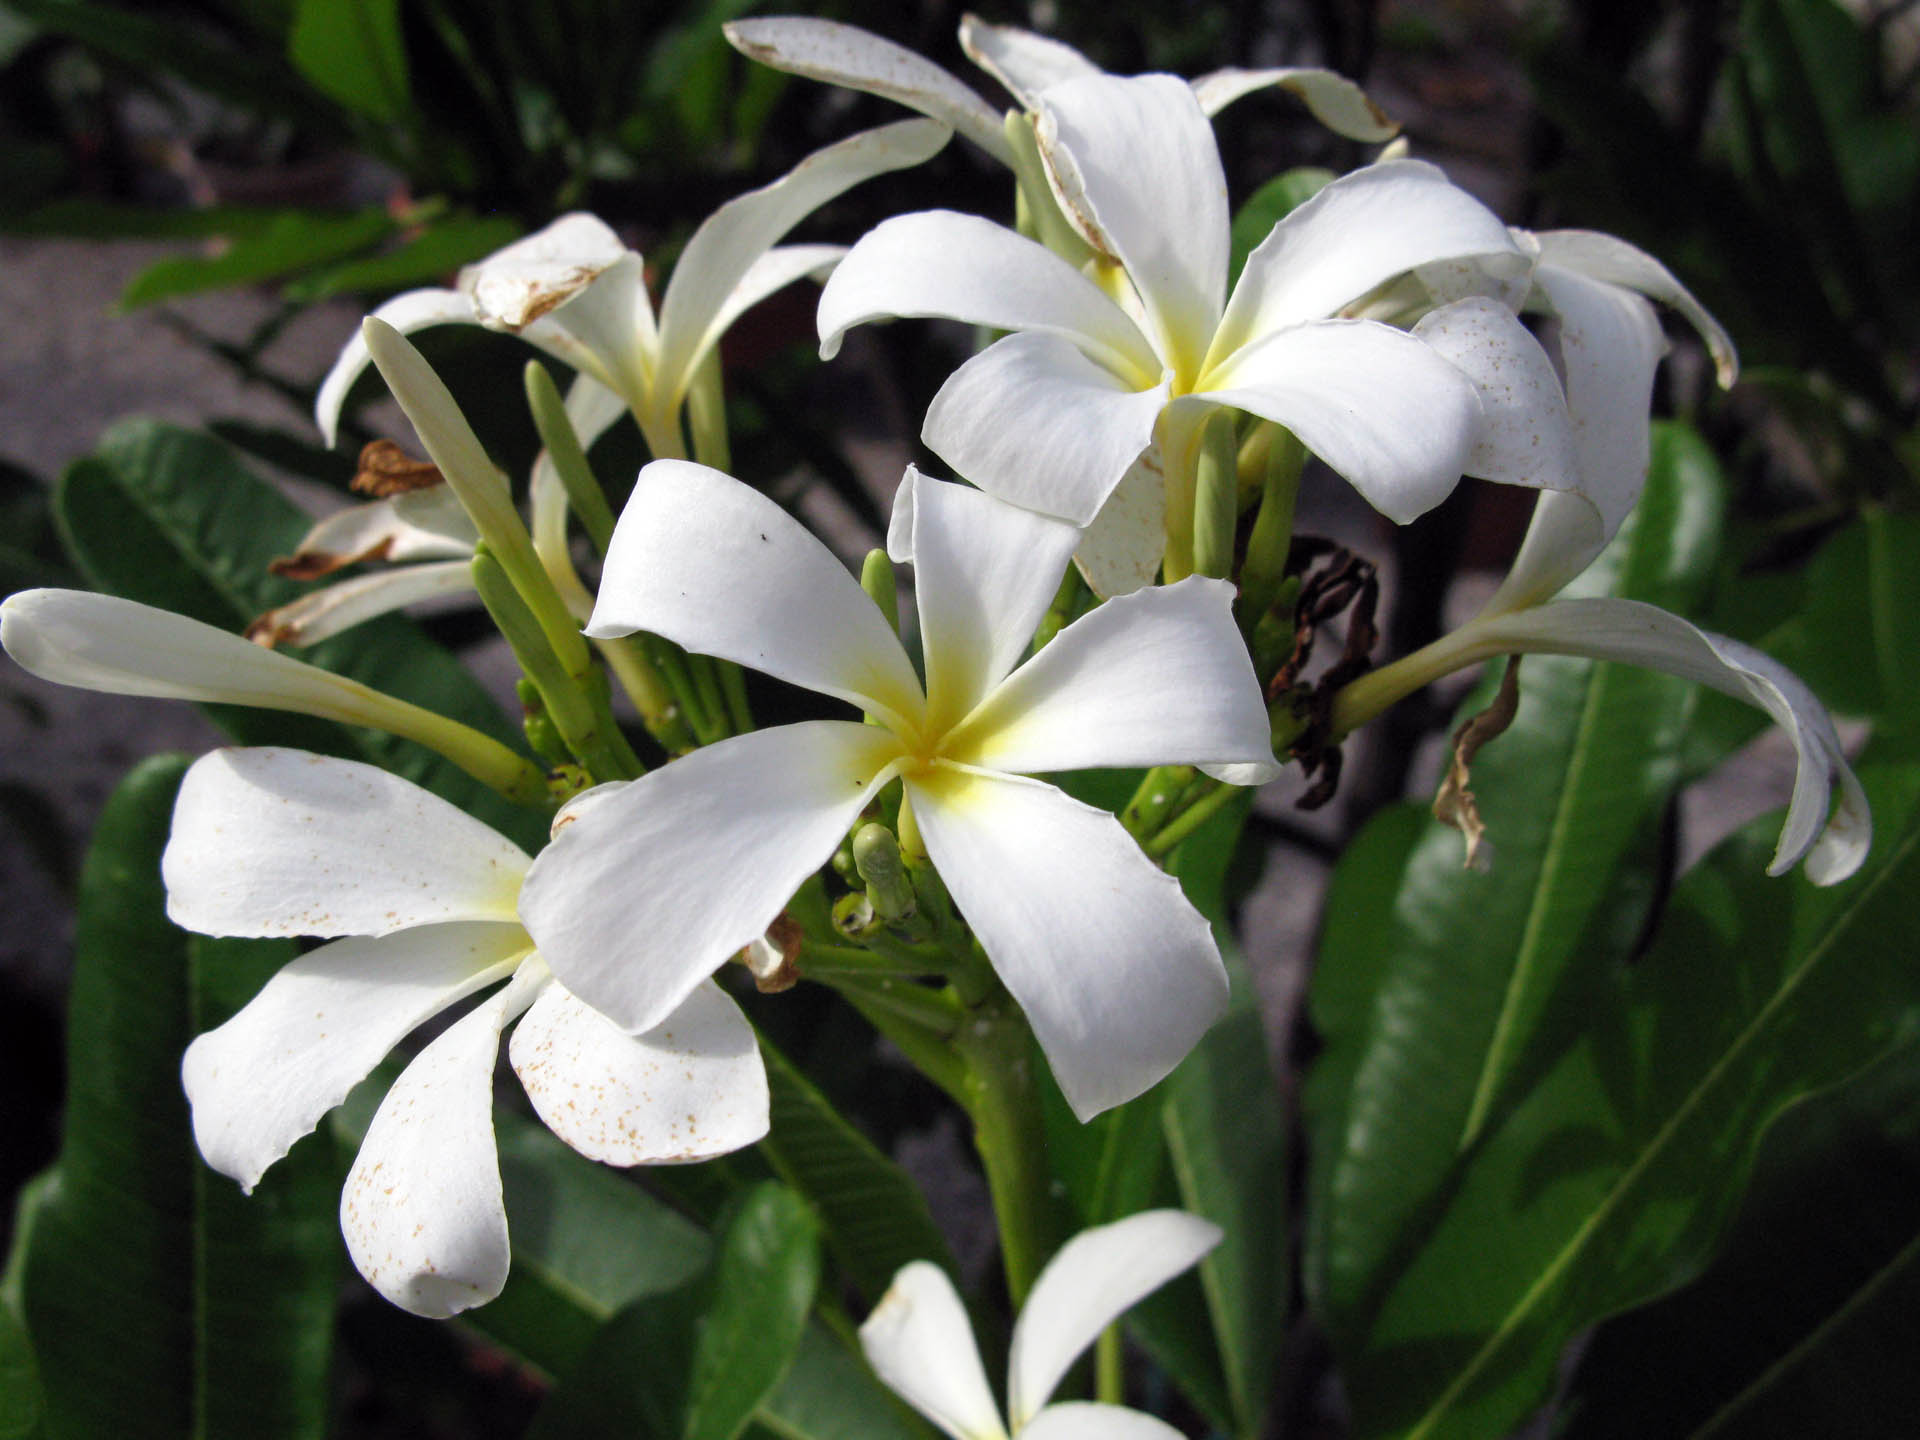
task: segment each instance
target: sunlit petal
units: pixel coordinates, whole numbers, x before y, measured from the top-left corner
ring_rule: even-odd
[[[1211,117],[1250,92],[1269,87],[1283,88],[1300,99],[1321,123],[1341,136],[1370,144],[1385,143],[1400,129],[1354,82],[1328,69],[1303,67],[1269,69],[1225,68],[1194,79],[1191,86],[1204,113]]]
[[[1482,426],[1466,467],[1466,474],[1501,483],[1559,491],[1582,490],[1566,402],[1550,358],[1510,310],[1488,299],[1472,298],[1441,307],[1422,318],[1412,331],[1473,381],[1481,401]]]
[[[943,766],[906,780],[927,851],[1002,980],[1022,1006],[1072,1108],[1083,1121],[1142,1092],[1172,1070],[1225,1008],[1228,981],[1208,925],[1185,898],[1176,879],[1156,867],[1111,814],[1077,802],[1050,785],[1017,777],[962,772]]]
[[[1022,660],[1081,535],[1072,524],[996,500],[978,490],[929,479],[910,466],[896,494],[887,550],[895,561],[914,565],[914,590],[927,675],[929,728],[943,731],[963,717]]]
[[[685,461],[655,461],[642,470],[614,532],[588,634],[604,638],[644,630],[667,637],[690,650],[726,658],[868,709],[885,709],[913,723],[923,707],[918,679],[888,622],[845,567],[805,528],[769,498],[717,471]]]
[[[727,202],[701,224],[682,251],[663,297],[660,316],[659,407],[674,404],[700,356],[718,339],[728,302],[754,265],[793,225],[849,188],[876,175],[921,163],[939,150],[953,133],[948,127],[925,120],[909,120],[861,133],[811,154],[780,180]]]
[[[1151,446],[1134,461],[1089,524],[1075,553],[1075,562],[1093,593],[1102,599],[1127,594],[1153,583],[1165,549],[1167,504],[1163,462],[1157,446]]]
[[[1804,859],[1807,877],[1817,884],[1834,884],[1852,874],[1862,862],[1871,842],[1871,819],[1865,796],[1848,764],[1827,711],[1801,681],[1777,661],[1739,642],[1700,630],[1679,617],[1651,605],[1621,599],[1578,599],[1561,601],[1474,622],[1465,630],[1492,651],[1537,651],[1619,661],[1689,678],[1763,709],[1791,736],[1799,760],[1793,794],[1769,873],[1779,875]]]
[[[471,298],[476,321],[490,328],[515,332],[573,298],[629,252],[611,228],[592,214],[577,212],[560,217],[542,229],[461,270],[459,290]]]
[[[430,289],[403,293],[378,306],[371,314],[405,334],[442,323],[479,324],[470,298],[458,291]],[[355,379],[373,362],[360,332],[357,327],[320,386],[315,405],[315,421],[328,447],[335,445],[340,415]]]
[[[1183,374],[1197,374],[1225,300],[1229,239],[1229,212],[1224,174],[1210,125],[1185,82],[1160,74],[1124,79],[1099,74],[1061,83],[1046,92],[1036,134],[1061,209],[1096,250],[1119,259],[1140,295],[1164,358]]]
[[[1069,79],[1102,73],[1089,59],[1067,44],[1024,28],[988,23],[971,14],[962,17],[959,29],[960,45],[969,58],[1002,84],[1020,107],[1034,113],[1040,109],[1040,93],[1050,86]]]
[[[521,893],[520,914],[553,972],[567,988],[632,1034],[656,1028],[727,958],[761,936],[806,877],[826,861],[900,754],[899,743],[883,728],[842,721],[814,721],[748,733],[680,758],[577,812],[537,858]]]
[[[248,627],[247,638],[264,645],[308,646],[376,617],[418,602],[472,590],[472,564],[468,559],[401,566],[331,584],[262,615]]]
[[[1004,163],[1011,160],[999,113],[953,75],[914,52],[851,25],[820,19],[780,17],[736,20],[722,26],[728,40],[745,55],[775,69],[878,95],[905,105],[954,128]]]
[[[1094,1342],[1099,1333],[1145,1296],[1195,1264],[1222,1239],[1218,1225],[1178,1210],[1155,1210],[1081,1232],[1059,1250],[1037,1279],[1015,1325],[1008,1368],[1009,1419],[1016,1433],[1032,1434],[1023,1428],[1045,1402],[1079,1354]]]
[[[1156,1417],[1124,1407],[1090,1402],[1070,1402],[1051,1406],[1039,1413],[1020,1432],[1021,1440],[1185,1440],[1180,1431]]]
[[[958,473],[1003,500],[1084,526],[1090,522],[1153,437],[1155,423],[1169,391],[1165,382],[1141,390],[1089,359],[1064,338],[1036,333],[1007,336],[961,366],[938,391],[925,419],[921,438]]]
[[[1156,382],[1163,365],[1127,314],[1075,267],[1038,244],[980,217],[945,211],[930,211],[891,218],[857,241],[823,289],[818,315],[823,357],[832,358],[845,331],[859,324],[888,317],[941,317],[999,329],[1037,332],[1066,337],[1116,373],[1137,381],[1136,388]]]
[[[756,259],[726,299],[711,325],[710,332],[715,337],[725,333],[739,316],[762,300],[804,278],[823,284],[847,252],[847,246],[817,245],[776,246]]]
[[[508,974],[532,944],[516,923],[460,922],[419,927],[384,937],[341,939],[303,955],[281,969],[246,1006],[220,1027],[199,1036],[188,1048],[181,1069],[198,1147],[210,1166],[251,1190],[264,1171],[306,1134],[415,1027],[455,1002]]]
[[[375,1289],[399,1307],[428,1318],[445,1318],[497,1297],[507,1278],[510,1250],[493,1127],[493,1073],[501,1029],[533,998],[532,987],[517,978],[430,1043],[406,1068],[381,1103],[348,1176],[341,1200],[341,1227],[353,1264]]]
[[[948,754],[967,763],[1022,774],[1163,764],[1245,764],[1259,767],[1258,782],[1276,778],[1281,768],[1271,754],[1270,726],[1258,681],[1231,615],[1233,587],[1225,581],[1190,577],[1174,585],[1144,589],[1105,603],[1077,620],[1003,683],[951,741]]]
[[[1243,347],[1283,327],[1329,317],[1397,274],[1434,261],[1518,252],[1506,226],[1486,207],[1449,181],[1437,167],[1419,161],[1395,161],[1370,166],[1340,178],[1284,217],[1248,258],[1214,339],[1208,365],[1216,368]]]
[[[457,920],[514,921],[517,888],[529,862],[523,852],[488,826],[420,787],[372,765],[277,748],[215,750],[192,765],[182,783],[162,864],[170,918],[185,928],[212,935],[251,936],[383,935],[412,926]]]
[[[1006,1434],[985,1375],[966,1311],[947,1274],[929,1261],[913,1261],[900,1270],[880,1303],[859,1330],[862,1347],[877,1376],[912,1406],[956,1440],[1004,1440]]]
[[[740,1008],[713,983],[701,983],[658,1028],[630,1036],[557,983],[548,986],[514,1030],[508,1049],[512,1064],[542,1121],[569,1146],[590,1158],[616,1166],[697,1161],[736,1150],[763,1138],[768,1128],[768,1090],[755,1036]]]
[[[1616,236],[1584,230],[1560,230],[1534,233],[1541,266],[1571,271],[1596,281],[1626,287],[1679,311],[1699,333],[1715,362],[1719,384],[1729,388],[1738,377],[1738,361],[1733,342],[1725,330],[1661,262]]]
[[[1481,431],[1481,408],[1473,382],[1420,340],[1377,322],[1332,320],[1302,324],[1277,333],[1235,355],[1230,365],[1219,368],[1213,388],[1196,397],[1243,409],[1286,426],[1389,519],[1407,524],[1448,496],[1467,467]]]

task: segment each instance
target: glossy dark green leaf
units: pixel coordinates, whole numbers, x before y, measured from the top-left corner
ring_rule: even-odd
[[[408,108],[409,76],[397,0],[299,0],[288,42],[289,59],[315,88],[354,112],[384,123],[402,120]]]
[[[55,493],[55,511],[68,552],[91,584],[103,591],[186,614],[229,631],[238,631],[262,612],[297,597],[305,589],[268,573],[270,560],[291,553],[312,519],[242,465],[225,445],[205,435],[143,419],[113,426],[93,456],[70,467]],[[386,616],[298,653],[299,657],[450,717],[518,748],[519,738],[498,707],[466,669],[404,617]],[[544,841],[544,818],[516,808],[432,752],[382,733],[276,712],[210,707],[209,714],[240,743],[286,745],[377,763],[440,794],[533,850]]]
[[[153,263],[132,278],[119,296],[118,306],[123,312],[194,294],[281,279],[320,264],[339,261],[368,249],[393,232],[394,222],[382,206],[351,212],[286,211],[274,215],[260,228],[236,237],[217,254],[173,256]]]
[[[1335,178],[1334,172],[1318,167],[1295,167],[1270,180],[1253,194],[1234,216],[1231,227],[1230,278],[1237,279],[1249,255],[1268,235],[1276,224],[1293,210],[1310,199]]]
[[[770,1182],[746,1191],[719,1232],[709,1272],[679,1290],[632,1304],[599,1333],[581,1361],[556,1390],[533,1427],[532,1436],[659,1440],[735,1440],[788,1372],[803,1335],[819,1278],[819,1226],[806,1203],[786,1187]]]
[[[1460,835],[1432,820],[1409,843],[1405,816],[1395,812],[1374,822],[1387,836],[1364,834],[1337,875],[1311,1005],[1327,1045],[1305,1094],[1314,1158],[1305,1259],[1308,1292],[1337,1342],[1361,1332],[1380,1291],[1393,1282],[1400,1249],[1440,1195],[1458,1150],[1531,1080],[1532,1057],[1579,1020],[1554,1002],[1632,944],[1656,878],[1657,830],[1676,783],[1693,688],[1650,671],[1531,655],[1521,668],[1521,708],[1512,727],[1481,751],[1473,767],[1473,789],[1495,849],[1491,874],[1466,871]],[[1570,593],[1616,593],[1684,610],[1711,571],[1721,512],[1721,484],[1710,454],[1691,431],[1662,427],[1647,492],[1619,539]]]
[[[958,1269],[921,1193],[904,1171],[838,1113],[824,1095],[770,1044],[762,1042],[771,1097],[771,1129],[761,1148],[777,1174],[807,1199],[821,1219],[829,1248],[839,1266],[860,1290],[869,1305],[878,1302],[900,1267],[915,1259],[930,1260],[955,1275]]]
[[[1896,1440],[1910,1433],[1920,1406],[1920,1370],[1910,1360],[1920,1349],[1920,1048],[1910,1041],[1887,1060],[1831,1095],[1816,1098],[1783,1114],[1762,1145],[1749,1195],[1720,1255],[1701,1279],[1681,1292],[1603,1325],[1584,1353],[1568,1392],[1566,1440],[1632,1440],[1654,1434],[1694,1437],[1797,1437],[1842,1433],[1854,1440]]]
[[[1862,767],[1879,834],[1873,853],[1858,876],[1833,889],[1763,874],[1778,819],[1768,816],[1719,850],[1679,884],[1650,953],[1579,996],[1580,1025],[1568,1027],[1537,1067],[1535,1082],[1459,1161],[1442,1205],[1418,1234],[1404,1237],[1393,1281],[1344,1364],[1362,1435],[1471,1438],[1505,1433],[1547,1397],[1565,1343],[1594,1322],[1671,1289],[1699,1272],[1744,1187],[1761,1134],[1786,1106],[1859,1073],[1920,1028],[1920,977],[1912,963],[1912,897],[1920,880],[1920,766],[1900,763]]]
[[[30,1440],[40,1431],[44,1417],[44,1402],[37,1364],[26,1330],[9,1306],[0,1303],[0,1440]]]
[[[348,292],[382,293],[417,286],[437,285],[451,278],[461,266],[489,255],[518,238],[523,229],[510,218],[499,216],[460,216],[435,223],[414,238],[386,253],[346,262],[292,282],[285,288],[288,298],[306,303]]]
[[[250,1198],[196,1156],[179,1075],[180,1056],[191,1037],[221,1021],[296,951],[291,942],[219,941],[186,935],[166,922],[158,865],[185,760],[167,757],[145,763],[124,782],[104,812],[82,877],[69,1027],[69,1090],[62,1150],[37,1204],[20,1269],[21,1310],[41,1367],[49,1429],[61,1437],[321,1435],[325,1432],[327,1371],[337,1267],[338,1172],[325,1136],[306,1139],[268,1173]]]

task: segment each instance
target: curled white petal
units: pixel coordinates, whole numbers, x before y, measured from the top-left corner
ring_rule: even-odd
[[[263,644],[307,646],[331,637],[368,620],[419,602],[473,589],[471,561],[453,560],[397,567],[331,584],[262,615],[249,628],[247,637]]]
[[[1583,491],[1566,402],[1550,358],[1508,309],[1484,298],[1468,298],[1434,310],[1420,320],[1412,331],[1473,381],[1481,403],[1482,427],[1465,467],[1468,474],[1501,483],[1561,491]]]
[[[181,785],[162,866],[171,920],[199,933],[240,936],[383,935],[412,926],[459,920],[515,921],[515,897],[529,861],[516,845],[444,800],[376,766],[279,748],[215,750],[192,765]]]
[[[1541,265],[1571,271],[1597,281],[1628,288],[1679,311],[1699,333],[1714,360],[1719,384],[1729,388],[1738,378],[1738,358],[1730,335],[1662,263],[1629,243],[1609,234],[1582,230],[1541,231],[1533,235]]]
[[[245,1007],[222,1025],[197,1037],[187,1048],[181,1071],[198,1147],[209,1165],[250,1191],[263,1173],[347,1095],[407,1033],[448,1006],[509,974],[531,945],[524,931],[515,923],[459,922],[422,926],[384,937],[338,939],[283,966]]]
[[[381,304],[372,315],[404,334],[435,325],[450,323],[479,324],[470,298],[457,291],[430,289],[403,293]],[[315,419],[327,446],[335,445],[340,415],[353,383],[373,361],[357,327],[321,384],[316,400]]]
[[[1192,88],[1203,112],[1212,117],[1237,100],[1257,90],[1272,87],[1283,88],[1300,99],[1323,125],[1344,137],[1369,144],[1385,143],[1398,132],[1399,127],[1357,84],[1334,71],[1311,67],[1248,69],[1229,67],[1193,79]]]
[[[1033,113],[1040,109],[1040,95],[1048,87],[1070,79],[1102,73],[1089,59],[1065,43],[1020,27],[988,23],[969,13],[960,20],[959,38],[962,49],[972,61],[997,79],[1021,107]]]
[[[488,328],[515,332],[568,301],[629,253],[612,229],[592,214],[577,212],[562,216],[540,230],[461,270],[458,289],[471,299],[475,320]]]
[[[292,564],[305,577],[368,560],[410,561],[470,556],[479,536],[455,495],[442,484],[365,503],[348,506],[317,522],[296,544]]]
[[[761,1139],[768,1129],[768,1089],[754,1032],[737,1005],[712,982],[705,982],[654,1030],[630,1036],[557,983],[547,987],[515,1028],[508,1048],[511,1062],[539,1116],[555,1134],[582,1155],[615,1166],[698,1161],[734,1151]]]
[[[1093,1343],[1099,1333],[1145,1296],[1200,1261],[1223,1237],[1219,1226],[1180,1210],[1148,1211],[1081,1232],[1062,1247],[1038,1277],[1014,1328],[1008,1376],[1009,1418],[1016,1433],[1031,1434],[1027,1426],[1080,1353]]]
[[[985,1375],[966,1311],[947,1274],[929,1261],[913,1261],[898,1272],[885,1296],[859,1330],[862,1347],[877,1376],[911,1405],[956,1440],[1005,1440],[1006,1434]]]

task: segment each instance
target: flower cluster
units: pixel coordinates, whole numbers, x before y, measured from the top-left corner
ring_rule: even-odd
[[[500,1293],[510,1248],[491,1131],[492,1068],[501,1037],[538,1116],[580,1154],[618,1166],[698,1160],[756,1142],[768,1128],[767,1086],[752,1025],[714,977],[731,959],[836,985],[962,1103],[985,1135],[1020,1076],[982,1061],[968,1029],[1019,1017],[1081,1120],[1140,1095],[1180,1063],[1227,1006],[1229,982],[1213,932],[1160,860],[1238,787],[1273,779],[1300,714],[1249,654],[1256,561],[1279,574],[1301,457],[1315,455],[1393,522],[1411,523],[1471,475],[1542,492],[1509,579],[1471,624],[1332,696],[1334,738],[1451,668],[1532,650],[1623,660],[1687,676],[1757,704],[1792,733],[1801,765],[1776,864],[1836,882],[1860,865],[1871,832],[1864,801],[1820,703],[1773,660],[1645,604],[1554,596],[1595,559],[1636,503],[1648,464],[1648,393],[1664,345],[1653,300],[1691,320],[1731,380],[1727,337],[1659,263],[1610,236],[1513,231],[1433,166],[1394,154],[1334,181],[1277,223],[1229,285],[1229,199],[1210,116],[1254,86],[1282,85],[1345,135],[1378,142],[1391,130],[1348,82],[1314,70],[1117,78],[1050,40],[969,21],[964,42],[1020,103],[1003,119],[954,77],[862,33],[822,22],[765,19],[733,26],[735,44],[768,64],[890,95],[927,113],[822,149],[780,181],[724,205],[687,243],[655,313],[641,258],[597,217],[572,214],[462,273],[457,288],[406,293],[376,309],[325,380],[317,420],[331,439],[356,376],[377,364],[444,480],[322,521],[300,547],[314,573],[359,560],[434,561],[328,587],[266,627],[301,644],[443,589],[474,587],[538,693],[540,765],[460,725],[207,626],[110,597],[37,590],[5,602],[4,647],[33,673],[94,689],[301,710],[418,739],[517,802],[558,809],[549,845],[532,857],[435,795],[369,766],[276,749],[221,751],[198,762],[181,789],[164,870],[173,920],[202,934],[324,938],[185,1057],[196,1135],[208,1163],[248,1187],[414,1029],[453,1004],[483,997],[399,1072],[367,1133],[341,1203],[348,1248],[364,1276],[407,1309],[444,1316]],[[748,306],[802,277],[824,278],[817,329],[827,359],[852,327],[891,317],[946,317],[1005,332],[953,371],[926,412],[922,437],[960,480],[905,473],[885,542],[858,579],[790,514],[729,469],[716,342]],[[1009,1424],[995,1408],[952,1286],[935,1268],[909,1267],[860,1334],[876,1370],[916,1407],[961,1440],[1166,1432],[1144,1415],[1043,1402],[1099,1329],[1213,1243],[1206,1222],[1160,1212],[1082,1235],[1040,1276],[1014,1339]],[[454,322],[513,332],[576,373],[530,481],[532,523],[405,332]],[[847,247],[775,243],[848,186],[928,159],[956,129],[1015,172],[1023,227],[945,211],[895,216]],[[653,453],[616,522],[597,527],[581,480],[587,448],[628,415]],[[1044,777],[1093,768],[1173,769],[1167,805],[1123,817],[1081,802]],[[844,715],[755,729],[741,666],[844,704]],[[610,672],[662,742],[650,768],[631,748],[605,697]],[[902,640],[892,566],[911,566],[919,644]],[[1285,484],[1240,483],[1244,456],[1291,457]],[[590,588],[568,542],[571,513],[604,553]],[[1252,540],[1236,544],[1244,497],[1266,494]],[[1554,316],[1551,352],[1522,317]]]

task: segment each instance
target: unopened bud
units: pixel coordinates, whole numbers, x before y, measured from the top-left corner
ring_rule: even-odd
[[[790,916],[783,912],[769,927],[765,934],[745,947],[740,957],[754,978],[757,989],[762,993],[779,993],[792,988],[800,978],[798,962],[803,936],[802,927]]]
[[[917,900],[896,835],[882,823],[870,822],[855,832],[852,841],[853,858],[860,876],[866,883],[866,892],[875,912],[887,923],[898,923],[912,917],[917,909]]]
[[[835,902],[832,913],[832,922],[836,931],[844,938],[862,943],[880,929],[882,924],[865,892],[855,891],[842,896]]]

